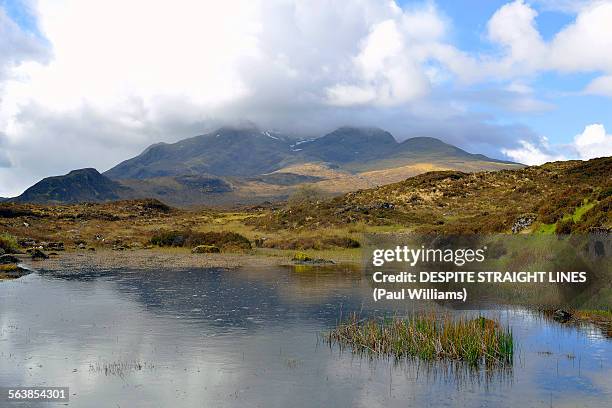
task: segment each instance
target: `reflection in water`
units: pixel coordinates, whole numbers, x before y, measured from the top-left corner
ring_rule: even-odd
[[[475,375],[459,364],[429,364],[416,360],[369,359],[326,345],[318,336],[333,326],[341,316],[355,311],[364,315],[406,314],[418,308],[442,308],[437,305],[414,303],[372,303],[369,282],[354,271],[298,271],[286,268],[271,269],[159,271],[98,272],[67,276],[52,273],[36,274],[0,285],[0,386],[33,385],[70,386],[72,407],[260,406],[264,407],[309,406],[492,406],[501,407],[528,406],[543,407],[606,406],[612,398],[610,358],[612,342],[594,331],[587,333],[576,328],[566,328],[519,309],[490,312],[512,327],[518,347],[512,371],[482,370]],[[105,372],[104,367],[120,370],[122,375]]]

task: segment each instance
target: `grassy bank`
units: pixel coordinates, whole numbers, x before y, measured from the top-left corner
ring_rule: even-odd
[[[504,365],[513,363],[514,342],[511,330],[503,327],[496,321],[481,317],[474,319],[462,318],[454,319],[449,316],[439,317],[431,313],[406,319],[394,318],[381,321],[372,319],[360,320],[354,315],[348,320],[339,324],[327,334],[327,342],[351,348],[355,352],[386,356],[392,356],[396,358],[415,357],[428,361],[437,360],[447,360],[464,361],[472,365]]]

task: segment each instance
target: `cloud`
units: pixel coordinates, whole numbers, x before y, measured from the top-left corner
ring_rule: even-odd
[[[28,61],[38,61],[43,63],[48,60],[49,54],[39,38],[30,33],[24,31],[6,15],[5,11],[0,6],[0,81],[5,80],[12,74],[12,69],[18,67]]]
[[[583,132],[575,137],[574,140],[573,147],[577,152],[579,157],[584,160],[599,157],[612,156],[612,134],[607,134],[603,124],[592,124],[587,126],[586,126]]]
[[[590,94],[608,96],[612,96],[612,75],[601,76],[596,78],[589,83],[585,89],[585,93]]]
[[[420,26],[424,32],[417,34],[419,30],[413,26],[409,26],[411,35],[403,33],[395,20],[389,19],[375,25],[363,42],[359,54],[353,59],[355,80],[359,85],[336,84],[326,90],[330,104],[344,106],[358,104],[371,103],[381,105],[396,105],[417,99],[427,93],[429,89],[429,82],[422,67],[410,55],[408,38],[415,38],[426,37],[430,34],[437,36],[439,28],[430,29],[428,23],[421,22]],[[410,23],[413,19],[402,14],[401,21]],[[430,23],[438,26],[436,19],[431,18]]]
[[[576,3],[570,11],[576,15],[575,20],[558,31],[550,41],[544,41],[537,26],[538,11],[524,0],[516,0],[502,6],[493,15],[487,23],[487,38],[498,50],[489,53],[469,54],[461,51],[447,44],[437,44],[430,49],[431,55],[443,62],[448,69],[461,80],[469,83],[474,82],[508,80],[552,71],[561,73],[590,72],[612,74],[612,53],[604,51],[612,48],[612,5],[612,1],[593,1]],[[569,12],[568,3],[562,9]]]
[[[516,162],[528,165],[537,165],[552,161],[565,160],[564,156],[552,153],[549,151],[547,139],[542,139],[539,147],[530,142],[523,140],[519,140],[520,147],[512,149],[502,149],[502,152],[508,157]]]
[[[598,76],[585,91],[608,95],[607,87],[612,71],[610,48],[610,2],[593,2],[571,11],[577,18],[546,42],[537,28],[537,11],[524,1],[518,0],[500,7],[487,24],[483,37],[492,46],[483,50],[462,50],[454,44],[453,24],[433,2],[400,7],[396,2],[372,0],[353,2],[326,0],[237,0],[233,2],[175,0],[171,2],[136,0],[130,1],[40,0],[31,4],[39,35],[24,31],[0,9],[0,132],[5,133],[0,163],[11,168],[0,168],[0,195],[16,194],[42,177],[90,165],[104,171],[156,141],[170,142],[205,132],[223,124],[248,120],[264,127],[315,137],[335,127],[348,124],[385,127],[397,137],[434,136],[467,149],[499,157],[501,150],[521,152],[517,139],[542,150],[541,138],[527,127],[505,117],[503,122],[489,112],[532,114],[552,110],[555,106],[528,86],[535,75],[545,71],[595,72]],[[474,103],[487,109],[473,110]],[[541,154],[557,157],[544,149]]]
[[[585,127],[582,133],[575,136],[572,143],[567,145],[550,146],[547,139],[541,139],[539,145],[536,145],[524,140],[519,140],[519,147],[511,149],[502,149],[502,152],[508,157],[518,162],[531,165],[536,165],[551,161],[575,159],[587,160],[600,157],[612,156],[612,135],[606,133],[605,127],[601,124],[590,124]]]

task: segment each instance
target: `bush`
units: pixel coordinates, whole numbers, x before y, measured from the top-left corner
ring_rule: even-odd
[[[14,253],[19,251],[19,246],[15,237],[7,233],[1,233],[0,236],[0,248],[1,248],[7,253]]]
[[[323,240],[323,243],[327,245],[343,248],[359,248],[361,244],[357,240],[347,237],[334,237],[328,238]]]
[[[295,206],[307,204],[316,202],[324,199],[325,195],[322,190],[317,187],[310,185],[306,184],[299,187],[291,195],[288,200],[288,204],[291,206]]]
[[[555,231],[556,234],[571,234],[573,229],[575,225],[574,221],[572,219],[568,219],[566,220],[562,220],[557,223]]]
[[[188,230],[184,231],[160,231],[150,239],[151,244],[161,246],[184,247],[194,247],[202,245],[214,246],[224,250],[240,250],[251,249],[251,243],[246,237],[234,232],[196,232]]]
[[[219,253],[220,251],[221,250],[217,247],[212,245],[201,245],[197,246],[192,249],[192,253],[196,254],[209,253]]]
[[[314,237],[300,237],[284,239],[261,241],[261,246],[267,248],[272,248],[286,250],[320,250],[329,249],[334,247],[345,248],[360,248],[360,242],[348,237],[339,237],[335,236],[322,239]]]

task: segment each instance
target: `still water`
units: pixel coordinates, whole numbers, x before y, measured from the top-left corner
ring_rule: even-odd
[[[340,318],[355,310],[362,315],[406,314],[418,307],[441,308],[435,305],[372,302],[370,281],[349,269],[297,271],[289,268],[243,269],[229,271],[219,270],[92,272],[71,275],[43,272],[0,284],[0,386],[70,386],[70,407],[480,407],[612,407],[612,342],[594,328],[566,327],[521,310],[500,309],[488,312],[512,327],[518,349],[511,369],[473,372],[461,367],[363,357],[327,344],[319,336]],[[37,406],[11,403],[0,401],[0,406]],[[59,404],[41,403],[45,408]]]

